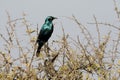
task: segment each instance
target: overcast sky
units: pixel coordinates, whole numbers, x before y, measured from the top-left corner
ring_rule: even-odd
[[[44,20],[48,15],[57,16],[68,16],[68,17],[72,15],[73,14],[82,22],[92,22],[93,18],[93,14],[94,15],[99,19],[97,20],[108,21],[114,22],[116,20],[112,20],[115,19],[114,5],[113,0],[0,0],[0,28],[3,27],[4,23],[6,23],[7,19],[6,12],[7,10],[13,18],[19,18],[21,17],[23,12],[25,12],[27,15],[29,20],[34,24],[38,24],[42,25],[44,21]],[[68,23],[66,20],[66,24],[69,26],[71,25],[69,21]]]
[[[87,19],[93,18],[92,17],[93,13],[94,14],[98,17],[104,19],[108,19],[106,18],[110,19],[113,15],[114,17],[113,9],[114,11],[114,7],[113,4],[114,6],[113,0],[9,0],[11,1],[7,0],[0,0],[0,8],[1,14],[0,12],[0,17],[3,17],[3,14],[5,17],[5,11],[8,11],[12,16],[17,17],[21,15],[23,11],[24,12],[25,12],[29,15],[30,19],[34,21],[35,22],[39,22],[39,20],[43,19],[47,16],[49,15],[58,16],[71,16],[73,14],[79,18],[82,18],[80,19],[88,21]]]
[[[81,23],[82,22],[83,24],[88,22],[92,22],[94,21],[93,16],[94,15],[96,16],[98,21],[108,22],[115,23],[117,21],[116,16],[114,9],[114,4],[113,0],[0,0],[0,31],[2,32],[4,27],[5,27],[7,21],[7,17],[6,12],[7,10],[9,12],[13,20],[14,19],[22,17],[23,12],[27,14],[27,17],[30,22],[31,23],[36,25],[38,23],[40,28],[44,22],[45,18],[50,15],[58,17],[64,16],[71,17],[73,13]],[[66,19],[59,19],[59,20],[55,22],[58,23],[56,24],[55,28],[54,33],[52,37],[56,36],[61,34],[60,27],[57,27],[57,25],[60,22],[64,23],[63,24],[64,30],[65,28],[66,33],[70,34],[75,37],[76,36],[79,34],[79,31],[71,21]],[[94,28],[90,26],[88,28],[92,30],[93,34],[94,32]],[[107,32],[104,29],[102,30],[105,32]],[[86,23],[85,25],[87,25]]]

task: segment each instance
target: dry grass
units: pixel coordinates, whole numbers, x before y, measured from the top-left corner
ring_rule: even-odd
[[[1,33],[0,34],[0,39],[3,44],[3,49],[0,49],[0,80],[119,80],[120,78],[120,61],[119,57],[120,51],[120,29],[119,27],[109,23],[99,22],[98,22],[96,17],[94,16],[93,15],[94,21],[93,23],[88,23],[91,25],[96,25],[96,31],[98,36],[95,38],[98,40],[94,40],[92,35],[88,29],[87,30],[87,26],[85,26],[77,20],[75,16],[70,17],[69,19],[75,22],[78,26],[82,35],[84,36],[84,42],[82,42],[78,35],[76,40],[74,39],[64,32],[64,30],[62,27],[63,34],[59,41],[55,40],[51,43],[45,45],[40,54],[39,58],[38,59],[35,55],[36,45],[35,46],[36,36],[39,32],[38,27],[38,25],[34,25],[38,28],[37,29],[33,29],[33,25],[30,24],[26,19],[25,15],[24,15],[20,18],[12,20],[8,12],[7,11],[8,21],[5,34]],[[107,35],[106,33],[104,38],[101,37],[101,33],[99,28],[101,25],[105,25],[106,27],[116,29],[116,30],[118,34],[114,35],[118,38],[112,39],[112,31],[109,31]],[[120,20],[120,12],[117,6],[115,1],[114,0],[115,6],[115,11],[117,15],[118,20]],[[73,46],[71,46],[71,45],[68,40],[72,40]],[[56,45],[58,46],[48,48],[50,47],[48,46],[54,46],[52,45]],[[24,27],[18,27],[22,25]],[[16,32],[16,31],[20,30],[20,32]],[[19,33],[22,32],[23,34]],[[74,45],[75,48],[73,48]]]

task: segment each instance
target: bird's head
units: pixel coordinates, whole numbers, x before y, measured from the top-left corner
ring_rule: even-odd
[[[52,16],[48,16],[45,21],[46,22],[51,22],[55,19],[57,19],[57,18]]]

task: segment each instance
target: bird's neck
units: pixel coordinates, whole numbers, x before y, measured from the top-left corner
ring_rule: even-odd
[[[49,26],[52,25],[52,22],[48,21],[46,21],[45,24]]]

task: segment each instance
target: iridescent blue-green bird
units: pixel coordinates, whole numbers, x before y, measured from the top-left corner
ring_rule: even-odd
[[[52,22],[54,19],[58,19],[57,18],[52,16],[48,16],[45,20],[45,22],[41,28],[41,30],[40,31],[36,42],[38,43],[38,48],[37,49],[36,56],[38,57],[40,53],[40,50],[42,47],[48,40],[51,36],[53,32],[54,27]]]

